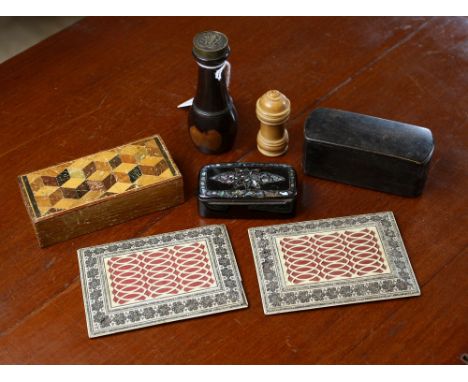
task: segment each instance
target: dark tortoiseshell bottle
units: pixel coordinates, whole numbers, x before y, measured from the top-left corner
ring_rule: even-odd
[[[227,38],[223,33],[214,31],[200,32],[193,38],[193,55],[198,65],[198,84],[196,94],[189,112],[188,122],[190,135],[196,147],[205,154],[219,154],[232,149],[237,130],[237,113],[228,90],[230,66],[227,61],[230,51]]]

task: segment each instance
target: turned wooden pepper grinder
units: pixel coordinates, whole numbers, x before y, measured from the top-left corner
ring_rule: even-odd
[[[286,96],[277,90],[269,90],[257,100],[256,107],[256,115],[260,122],[260,129],[257,135],[257,148],[264,156],[275,157],[284,154],[288,149],[289,136],[285,126],[290,114],[290,101]]]

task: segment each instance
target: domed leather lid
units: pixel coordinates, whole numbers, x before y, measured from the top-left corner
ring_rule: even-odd
[[[421,164],[430,161],[434,148],[434,143],[431,131],[423,127],[340,110],[324,108],[320,108],[313,111],[306,120],[304,128],[304,134],[306,141],[318,142],[332,146],[338,146],[365,151],[370,153],[388,156]]]

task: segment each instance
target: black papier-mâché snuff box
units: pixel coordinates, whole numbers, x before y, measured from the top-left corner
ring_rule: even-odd
[[[296,175],[295,171],[290,165],[282,164],[258,163],[219,163],[204,166],[201,170],[199,176],[199,214],[203,217],[256,218],[281,217],[290,217],[294,214],[297,195]]]
[[[355,113],[333,109],[320,108],[313,111],[306,120],[304,128],[305,141],[304,146],[303,167],[305,174],[367,188],[404,196],[417,196],[422,193],[426,180],[430,163],[434,150],[434,141],[431,131],[427,128]]]

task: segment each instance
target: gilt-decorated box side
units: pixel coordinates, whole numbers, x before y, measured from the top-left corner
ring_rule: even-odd
[[[417,196],[421,194],[425,185],[434,148],[433,136],[429,129],[422,127],[350,112],[332,109],[321,108],[313,111],[305,122],[304,131],[304,146],[303,167],[305,174],[367,188],[404,196]]]
[[[182,176],[159,135],[150,137],[121,146],[26,174],[18,177],[22,196],[35,230],[39,242],[42,247],[103,228],[107,226],[114,225],[139,216],[176,205],[183,202],[183,181]]]
[[[217,217],[256,218],[277,216],[281,218],[294,215],[297,195],[296,175],[295,171],[291,166],[284,164],[258,163],[236,163],[222,163],[206,165],[201,170],[199,176],[199,214],[204,217]]]

